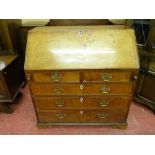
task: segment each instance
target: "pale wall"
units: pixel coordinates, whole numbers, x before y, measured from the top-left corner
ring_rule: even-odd
[[[34,24],[39,25],[43,25],[47,23],[48,23],[49,19],[22,19],[22,24],[25,25],[36,25]]]

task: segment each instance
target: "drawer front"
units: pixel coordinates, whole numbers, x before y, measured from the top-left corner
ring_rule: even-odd
[[[91,97],[82,96],[80,97],[34,97],[35,104],[37,109],[40,110],[58,109],[69,109],[67,108],[74,109],[72,108],[78,109],[82,108],[83,109],[120,109],[125,109],[129,107],[130,101],[130,97],[126,96],[122,97],[116,96],[95,97],[91,96]]]
[[[130,81],[131,73],[132,72],[124,71],[112,71],[106,70],[108,71],[102,70],[104,71],[87,71],[83,73],[83,82],[128,82]]]
[[[36,82],[57,82],[61,83],[66,82],[80,82],[80,73],[78,72],[73,72],[65,71],[67,72],[59,71],[61,72],[57,71],[59,72],[55,71],[41,71],[43,72],[39,71],[41,72],[38,71],[37,73],[37,71],[33,73],[33,81]]]
[[[84,85],[76,84],[31,84],[31,90],[34,96],[35,95],[69,95],[73,94],[77,95],[81,95],[81,94],[85,95],[100,94],[98,95],[117,94],[131,94],[132,90],[132,83],[116,83],[112,84],[82,84]]]
[[[119,111],[105,110],[52,110],[50,111],[40,111],[38,112],[38,116],[39,122],[60,122],[67,122],[71,123],[76,122],[76,123],[85,122],[89,123],[94,122],[99,122],[110,123],[121,122],[119,123],[126,121],[126,116],[127,112],[122,110],[123,111],[117,110]]]

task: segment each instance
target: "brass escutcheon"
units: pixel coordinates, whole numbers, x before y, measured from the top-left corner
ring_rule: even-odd
[[[57,72],[56,72],[52,74],[51,75],[51,79],[56,82],[60,81],[61,79],[61,74]]]
[[[102,94],[106,94],[110,92],[110,88],[106,85],[101,88],[101,92]]]
[[[108,73],[102,73],[101,75],[101,79],[104,81],[110,81],[112,78],[112,74]]]
[[[80,99],[81,104],[83,102],[84,98],[82,96]]]
[[[83,85],[80,85],[80,86],[81,91],[84,87]]]
[[[83,115],[84,111],[82,110],[81,109],[80,114]]]

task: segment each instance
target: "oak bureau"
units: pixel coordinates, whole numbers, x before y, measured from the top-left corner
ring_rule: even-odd
[[[37,125],[40,127],[44,127],[52,125],[111,125],[119,127],[123,127],[127,126],[127,119],[135,84],[137,77],[139,64],[135,36],[133,30],[131,29],[120,26],[50,26],[48,27],[41,27],[35,28],[30,31],[29,30],[26,50],[25,71],[32,97],[37,118]]]

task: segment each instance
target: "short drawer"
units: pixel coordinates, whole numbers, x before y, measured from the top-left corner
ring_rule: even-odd
[[[82,84],[84,85],[76,84],[36,84],[32,83],[31,86],[31,90],[34,96],[35,95],[82,95],[80,94],[86,95],[90,95],[97,94],[101,95],[114,94],[131,94],[132,90],[132,83],[122,83],[104,84]]]
[[[128,82],[130,81],[131,73],[132,72],[126,71],[114,71],[108,70],[104,70],[102,71],[87,71],[83,73],[83,82]]]
[[[34,82],[39,82],[43,83],[44,81],[44,83],[49,82],[57,82],[61,83],[66,82],[80,82],[80,73],[75,71],[36,71],[32,73],[32,77]]]
[[[81,109],[81,108],[84,109],[124,109],[128,108],[131,100],[130,97],[126,96],[121,96],[123,97],[117,96],[106,96],[102,97],[90,96],[92,97],[85,96],[82,96],[78,97],[34,97],[35,105],[36,109],[41,110],[58,109],[74,109],[72,108],[78,109],[76,108]]]
[[[80,109],[82,110],[58,110],[44,111],[40,111],[38,112],[38,116],[39,122],[57,122],[61,123],[66,122],[71,123],[75,122],[78,123],[83,122],[88,123],[95,122],[112,123],[125,122],[126,120],[127,111],[123,111],[117,110],[119,111],[105,110],[84,110]]]

